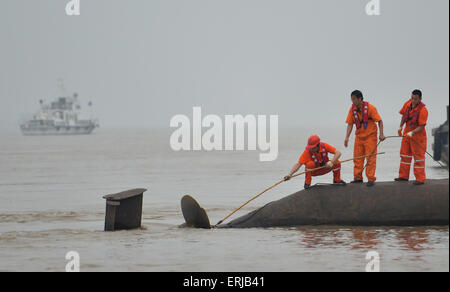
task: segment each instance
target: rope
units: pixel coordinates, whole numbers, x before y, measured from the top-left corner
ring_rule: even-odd
[[[221,224],[222,223],[236,212],[246,205],[266,192],[272,189],[285,181],[285,179],[283,179],[261,192],[256,195],[247,201],[238,208],[221,220],[213,227],[215,227]],[[350,159],[344,160],[340,162],[341,164],[347,162],[376,155],[384,154],[386,153],[382,152],[380,153],[373,153],[369,155],[367,155],[356,157]],[[292,176],[290,177],[293,178],[299,176],[306,173],[311,172],[325,168],[326,168],[326,166],[322,166],[320,167],[308,170]]]

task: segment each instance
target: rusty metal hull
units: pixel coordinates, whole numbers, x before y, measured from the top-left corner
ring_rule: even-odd
[[[364,184],[350,184],[346,186],[315,186],[307,190],[300,191],[282,199],[270,203],[263,207],[236,219],[227,224],[219,227],[226,228],[279,227],[310,225],[339,225],[374,226],[406,226],[449,225],[449,179],[440,180],[427,180],[425,185],[416,186],[409,182],[379,182],[373,187],[368,187]]]

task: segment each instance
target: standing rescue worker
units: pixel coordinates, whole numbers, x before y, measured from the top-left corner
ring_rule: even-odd
[[[307,189],[311,186],[312,176],[318,176],[326,174],[333,170],[333,183],[345,185],[346,183],[342,180],[340,175],[341,171],[341,164],[338,160],[341,156],[341,152],[332,146],[319,140],[321,139],[316,135],[312,135],[308,140],[308,144],[298,161],[293,167],[288,175],[284,176],[285,181],[289,180],[295,172],[297,172],[304,164],[306,171],[321,167],[325,167],[323,169],[307,172],[305,176],[305,183],[304,188]],[[328,153],[334,154],[333,159],[329,160]]]
[[[353,125],[356,125],[354,149],[354,157],[375,154],[377,150],[378,138],[377,136],[378,132],[377,122],[379,127],[380,133],[379,139],[384,142],[385,138],[382,120],[376,108],[372,105],[365,101],[362,92],[358,90],[356,90],[351,93],[351,99],[353,104],[350,109],[346,121],[347,125],[347,131],[344,146],[348,147],[349,138],[353,130]],[[366,174],[368,181],[367,186],[370,187],[374,185],[376,180],[375,171],[376,173],[376,155],[365,158],[357,159],[354,160],[354,181],[351,183],[363,183],[363,173],[365,159],[367,159]]]
[[[423,185],[426,179],[425,168],[425,156],[427,145],[427,137],[425,128],[428,116],[428,112],[424,103],[422,103],[422,92],[419,90],[414,90],[410,100],[406,102],[400,111],[402,117],[399,130],[398,131],[399,136],[403,136],[400,153],[401,159],[399,173],[399,177],[394,180],[399,181],[408,181],[409,179],[412,158],[414,158],[414,173],[416,180],[413,184],[418,185]],[[403,129],[404,124],[407,126]]]

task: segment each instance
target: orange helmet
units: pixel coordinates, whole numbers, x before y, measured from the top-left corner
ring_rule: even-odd
[[[307,150],[308,148],[309,150],[315,147],[320,143],[320,139],[319,136],[315,135],[312,135],[308,140]]]

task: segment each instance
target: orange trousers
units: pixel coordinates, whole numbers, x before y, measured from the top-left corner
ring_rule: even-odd
[[[376,162],[377,156],[375,155],[373,156],[354,160],[354,180],[363,180],[363,172],[365,160],[367,160],[367,165],[365,169],[366,174],[368,181],[376,181],[376,175],[375,177],[376,167]],[[364,156],[366,155],[375,154],[377,150],[378,136],[375,134],[364,138],[359,138],[357,135],[355,139],[354,150],[354,157]]]
[[[314,176],[320,176],[328,173],[333,170],[333,181],[336,182],[341,182],[341,164],[338,160],[333,166],[332,168],[325,168],[318,170],[310,172],[305,173],[305,184],[311,184],[313,175]],[[306,171],[307,170],[317,168],[315,162],[311,161],[305,164]]]
[[[420,136],[416,135],[411,138],[407,137],[403,137],[402,141],[400,153],[401,159],[399,173],[399,178],[409,179],[411,163],[414,157],[414,174],[417,181],[421,182],[425,182],[426,177],[425,170],[425,153],[427,145],[427,139],[426,135]],[[412,138],[415,141],[411,141]]]

